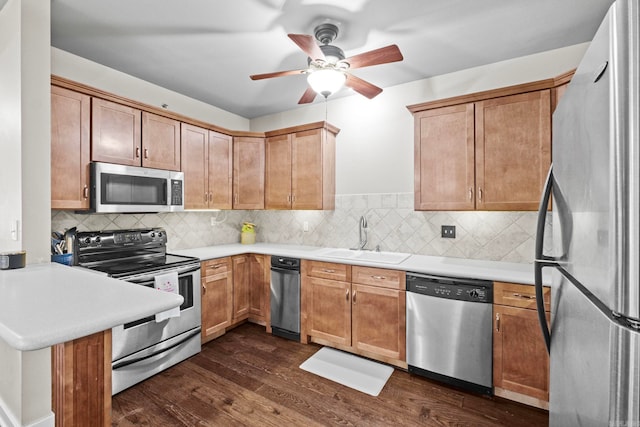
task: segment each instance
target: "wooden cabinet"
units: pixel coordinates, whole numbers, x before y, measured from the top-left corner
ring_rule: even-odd
[[[551,122],[553,110],[573,74],[571,71],[555,78],[413,105],[407,107],[414,115],[414,184],[415,198],[414,207],[418,210],[536,210],[551,159]]]
[[[51,91],[51,209],[89,209],[90,205],[89,193],[90,189],[89,175],[90,153],[90,115],[91,101],[89,96],[64,88],[52,86]]]
[[[112,385],[111,380],[111,329],[95,334],[52,346],[51,356],[52,376],[52,409],[55,414],[55,427],[92,426],[111,426]]]
[[[202,300],[202,341],[203,343],[224,334],[227,327],[231,325],[232,319],[233,297],[233,287],[232,264],[230,256],[223,258],[205,261],[201,263]]]
[[[176,120],[154,114],[143,110],[142,115],[142,166],[152,168],[179,171],[181,170],[181,145],[180,122]]]
[[[181,167],[180,121],[168,118],[125,105],[97,98],[92,98],[92,121],[91,160],[125,165],[146,167],[179,171]]]
[[[270,256],[264,255],[252,254],[250,257],[250,264],[249,268],[250,272],[249,299],[249,320],[265,326],[270,324]]]
[[[266,147],[265,209],[312,209],[316,210],[329,209],[335,209],[335,137],[338,130],[323,122],[319,122],[308,125],[271,132],[267,132]]]
[[[303,261],[302,267],[303,283],[303,342],[309,339],[319,343],[332,346],[400,366],[406,367],[405,296],[404,272],[392,270],[310,261]]]
[[[251,210],[264,209],[265,156],[265,139],[261,137],[234,137],[233,142],[233,209],[246,209]]]
[[[232,323],[235,323],[241,320],[247,319],[249,314],[249,291],[251,283],[250,255],[238,255],[232,257],[233,273],[233,300]]]
[[[431,109],[415,113],[415,210],[536,210],[551,159],[551,108],[550,89]]]
[[[537,210],[541,194],[551,162],[551,106],[550,89],[509,96],[477,102],[475,106],[476,148],[476,208],[484,210]]]
[[[183,154],[182,167],[184,175],[185,209],[231,209],[232,205],[231,195],[232,191],[232,137],[196,126],[183,123],[181,127],[182,150]]]
[[[92,125],[91,160],[96,161],[136,166],[141,166],[141,110],[124,105],[97,98],[92,98]]]
[[[494,295],[493,370],[494,394],[499,396],[548,410],[549,390],[549,358],[538,321],[538,316],[535,307],[535,291],[533,286],[494,282]],[[547,318],[549,320],[550,289],[545,287],[544,295]]]

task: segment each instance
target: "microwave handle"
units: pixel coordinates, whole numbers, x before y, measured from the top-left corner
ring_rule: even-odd
[[[168,191],[169,191],[168,189],[169,187],[166,180],[165,179],[163,186],[164,184],[164,189],[163,194],[164,192],[164,197],[163,204],[167,205],[168,196],[169,198]]]

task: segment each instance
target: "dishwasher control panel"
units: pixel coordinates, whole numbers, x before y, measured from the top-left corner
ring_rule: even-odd
[[[406,279],[406,291],[429,296],[450,299],[473,302],[486,303],[493,303],[493,283],[489,281],[466,279],[451,278],[435,276],[407,274]]]

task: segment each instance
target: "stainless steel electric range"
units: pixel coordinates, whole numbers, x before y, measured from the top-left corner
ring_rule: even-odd
[[[166,253],[167,234],[162,228],[142,229],[77,232],[77,265],[141,286],[155,287],[156,276],[177,274],[178,292],[184,299],[177,317],[162,318],[151,316],[112,328],[112,395],[119,392],[201,351],[201,335],[200,261],[196,258],[174,255]]]

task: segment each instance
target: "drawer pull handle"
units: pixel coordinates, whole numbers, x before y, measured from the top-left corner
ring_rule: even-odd
[[[387,278],[385,276],[373,275],[371,277],[376,280],[386,280]]]
[[[149,158],[149,152],[148,148],[145,148],[144,151],[144,158],[147,159]]]
[[[206,294],[207,289],[205,285],[203,284],[202,286],[203,294]]]
[[[140,147],[136,147],[135,150],[135,157],[138,158],[140,157]]]
[[[527,295],[516,293],[515,294],[514,292],[513,297],[524,299],[535,299],[535,296],[533,295]]]
[[[352,300],[353,304],[356,304],[356,299],[357,291],[354,291],[353,294]]]
[[[224,264],[218,264],[211,266],[208,268],[212,269],[216,269],[220,268],[224,266]]]
[[[84,199],[88,199],[89,195],[89,189],[87,185],[85,185],[83,189],[83,197]]]
[[[483,192],[482,188],[479,188],[478,191],[478,199],[481,203],[482,202],[483,196]]]
[[[495,328],[496,332],[500,332],[500,314],[498,313],[496,313],[495,320]]]
[[[347,289],[346,292],[345,297],[346,295],[346,299],[348,302],[349,298],[349,289]]]
[[[335,273],[335,270],[333,269],[323,269],[322,271],[325,273]]]
[[[473,199],[473,189],[471,186],[469,189],[469,201],[472,201]]]

